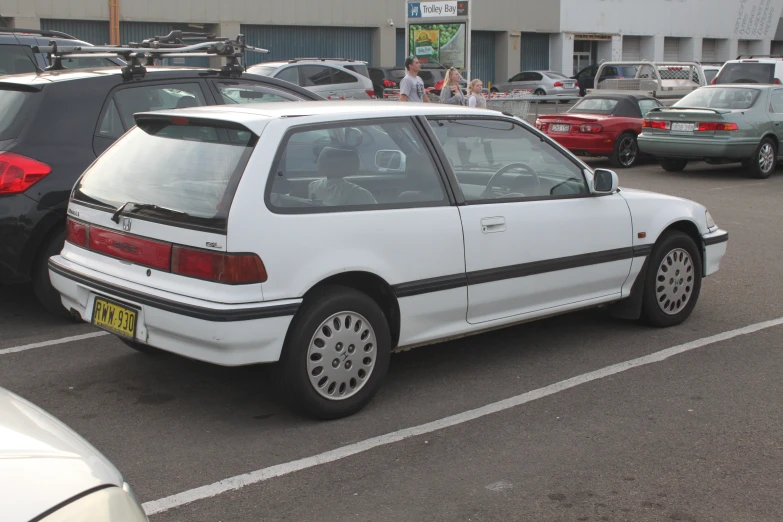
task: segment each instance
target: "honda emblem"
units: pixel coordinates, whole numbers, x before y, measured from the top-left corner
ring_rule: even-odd
[[[130,218],[123,218],[122,221],[122,227],[124,231],[130,231],[131,229],[132,223],[132,219]]]

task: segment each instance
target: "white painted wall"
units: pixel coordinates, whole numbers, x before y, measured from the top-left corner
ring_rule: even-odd
[[[754,39],[773,39],[783,11],[783,0],[569,0],[561,0],[561,32],[645,35]]]

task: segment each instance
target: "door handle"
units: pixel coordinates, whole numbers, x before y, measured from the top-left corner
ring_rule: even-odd
[[[506,222],[504,217],[489,217],[487,218],[482,218],[481,221],[482,232],[486,234],[487,233],[493,233],[502,232],[506,230]]]

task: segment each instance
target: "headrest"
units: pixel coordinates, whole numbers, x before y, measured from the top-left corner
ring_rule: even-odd
[[[329,178],[341,178],[357,174],[359,170],[359,158],[358,153],[354,150],[344,149],[332,147],[324,147],[318,157],[317,162],[319,173]]]
[[[184,96],[178,100],[176,109],[177,108],[179,109],[184,108],[197,107],[198,105],[196,98],[193,96]]]

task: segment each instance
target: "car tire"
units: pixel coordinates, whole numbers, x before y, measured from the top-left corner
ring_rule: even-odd
[[[631,132],[625,132],[619,136],[615,142],[613,152],[609,159],[612,166],[616,168],[630,168],[635,164],[638,157],[639,152],[635,134]]]
[[[119,340],[132,349],[147,355],[160,355],[165,352],[157,348],[124,338],[118,337]]]
[[[766,179],[775,171],[777,159],[777,148],[773,140],[769,138],[764,138],[761,141],[753,157],[743,162],[743,166],[747,169],[752,177],[759,179]]]
[[[46,239],[41,249],[33,268],[32,281],[33,290],[36,297],[40,304],[50,313],[58,317],[69,319],[74,319],[70,312],[63,306],[60,293],[53,287],[49,276],[48,263],[49,258],[58,254],[63,250],[65,239],[65,230],[56,232]]]
[[[702,261],[699,249],[691,237],[681,231],[670,231],[661,236],[655,245],[650,257],[645,281],[642,308],[642,318],[647,324],[657,327],[668,327],[680,324],[691,315],[700,294],[702,279]]]
[[[657,158],[659,163],[663,169],[668,172],[680,172],[684,170],[689,160],[660,157]]]
[[[322,288],[307,298],[290,325],[282,355],[279,375],[285,395],[293,408],[309,416],[324,420],[342,418],[358,412],[370,402],[380,388],[388,369],[391,349],[391,337],[387,318],[377,303],[366,294],[347,287],[332,285]]]

